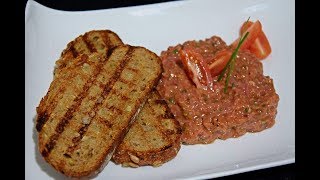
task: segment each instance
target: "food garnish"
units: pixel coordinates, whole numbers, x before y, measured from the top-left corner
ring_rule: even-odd
[[[200,53],[198,53],[191,49],[187,49],[183,48],[179,50],[175,49],[172,53],[179,53],[183,66],[189,78],[193,81],[197,88],[208,89],[212,89],[213,81],[213,77],[218,76],[218,81],[222,81],[221,80],[225,73],[227,73],[226,77],[225,82],[224,92],[226,93],[232,72],[233,71],[236,57],[239,50],[248,50],[253,54],[260,60],[265,59],[271,52],[271,47],[267,38],[264,32],[263,33],[261,22],[258,20],[254,22],[250,21],[249,22],[250,16],[247,21],[241,26],[240,33],[240,37],[236,40],[229,46],[231,48],[222,49],[216,53],[211,64],[207,64],[207,63],[204,59]]]
[[[201,88],[205,90],[212,89],[213,85],[213,81],[208,65],[204,60],[201,54],[198,53],[193,50],[189,49],[180,49],[179,52],[180,57],[184,68],[188,76],[195,84],[197,88]]]
[[[231,44],[231,47],[236,48],[239,43],[239,42],[243,36],[243,34],[247,34],[245,33],[249,32],[249,34],[246,40],[245,40],[240,48],[240,50],[244,50],[249,48],[254,42],[260,34],[262,31],[262,26],[259,20],[258,20],[252,24],[249,28],[244,31],[246,32],[241,33],[240,37]],[[249,22],[249,18],[244,24],[243,26]]]
[[[262,29],[262,26],[259,20],[255,22],[249,21],[249,17],[248,20],[241,26],[240,33],[241,36],[230,45],[230,47],[235,49],[232,53],[230,49],[224,49],[216,53],[213,63],[208,67],[211,71],[211,75],[214,76],[219,75],[218,81],[220,81],[228,69],[228,73],[225,82],[224,92],[226,93],[227,91],[229,80],[234,67],[235,62],[235,58],[239,50],[248,50],[253,54],[260,60],[265,59],[271,52],[271,47],[269,42],[265,34]]]
[[[260,33],[258,36],[252,44],[248,46],[250,47],[248,49],[251,53],[255,54],[258,59],[261,60],[265,59],[270,53],[271,55],[272,49],[271,51],[271,46],[263,30],[262,29]],[[249,22],[244,23],[241,28],[240,30],[240,34],[243,35],[254,23],[251,21],[247,21]]]
[[[222,71],[223,72],[219,75],[218,80],[219,81],[221,81],[222,78],[228,69],[228,72],[225,82],[224,92],[227,93],[227,90],[230,77],[232,72],[234,68],[235,60],[238,52],[241,46],[247,37],[248,37],[249,33],[250,32],[246,32],[244,36],[242,37],[240,37],[239,42],[237,46],[233,52],[230,59],[227,64]]]

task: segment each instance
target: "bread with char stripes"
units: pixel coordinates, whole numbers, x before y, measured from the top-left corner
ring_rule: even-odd
[[[161,98],[155,89],[154,89],[151,96],[149,97],[147,105],[141,109],[141,113],[137,116],[137,120],[133,124],[125,138],[118,149],[114,152],[113,161],[116,163],[125,166],[135,167],[147,165],[158,166],[174,158],[177,154],[180,148],[180,134],[181,136],[180,126],[175,118],[168,116],[171,114],[166,102]],[[64,73],[65,67],[75,65],[71,62],[77,57],[83,54],[89,55],[95,52],[97,52],[103,56],[107,57],[110,50],[116,46],[122,44],[122,42],[118,35],[109,30],[93,30],[81,35],[67,45],[67,47],[63,52],[60,59],[56,64],[57,64],[55,71]],[[138,157],[139,161],[132,161],[132,159],[137,159]],[[59,73],[55,73],[56,78]],[[145,137],[147,133],[149,137]]]
[[[182,130],[177,120],[173,116],[165,100],[163,100],[157,90],[153,90],[146,103],[138,115],[136,120],[131,127],[122,142],[118,147],[113,155],[113,161],[118,164],[121,164],[125,167],[136,167],[148,165],[151,165],[155,167],[159,166],[175,157],[180,149],[181,145],[180,138]]]
[[[87,54],[88,55],[95,52],[99,53],[103,57],[108,55],[108,52],[115,47],[123,44],[122,40],[121,40],[117,34],[110,30],[94,30],[90,31],[85,33],[86,34],[81,35],[72,41],[68,43],[67,48],[62,51],[60,59],[56,62],[56,66],[54,72],[55,76],[58,76],[61,71],[67,66],[71,64],[73,64],[73,60],[77,57],[83,54]]]
[[[126,45],[121,45],[113,48],[107,57],[98,52],[92,53],[90,55],[82,54],[75,58],[70,63],[65,61],[62,72],[56,76],[50,85],[48,92],[42,100],[37,108],[37,122],[36,127],[39,134],[39,150],[46,161],[59,171],[68,176],[75,177],[80,177],[92,175],[100,171],[110,159],[115,149],[123,139],[149,94],[158,81],[162,72],[161,60],[157,55],[142,47],[137,47]]]

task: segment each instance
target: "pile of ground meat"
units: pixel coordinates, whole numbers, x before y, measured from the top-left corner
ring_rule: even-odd
[[[214,56],[218,51],[228,47],[222,39],[216,36],[207,39],[198,41],[188,41],[173,47],[169,47],[168,50],[161,53],[161,57],[163,62],[164,72],[157,88],[162,97],[167,101],[172,112],[183,128],[182,141],[185,144],[206,144],[211,143],[216,139],[226,139],[232,137],[238,137],[248,132],[258,132],[273,126],[277,112],[279,97],[276,93],[273,84],[273,80],[269,77],[263,75],[263,70],[262,63],[252,54],[247,51],[240,51],[237,56],[234,69],[230,79],[227,93],[224,92],[225,80],[225,76],[221,81],[217,81],[218,77],[214,77],[214,86],[213,90],[205,90],[197,88],[187,75],[182,65],[178,51],[183,47],[191,48],[202,55],[206,62],[211,64]]]

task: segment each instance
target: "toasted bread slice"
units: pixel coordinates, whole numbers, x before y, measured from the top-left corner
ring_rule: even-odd
[[[41,101],[37,109],[37,129],[39,133],[39,150],[46,161],[59,171],[68,176],[76,177],[80,177],[92,175],[98,172],[110,159],[115,149],[123,139],[147,97],[158,81],[162,72],[161,60],[157,55],[142,47],[135,47],[127,45],[122,45],[114,48],[108,58],[104,58],[98,53],[94,53],[89,56],[85,54],[78,57],[69,65],[65,67],[66,71],[54,79],[46,95]]]
[[[148,101],[148,106],[142,108],[141,113],[137,121],[133,123],[133,130],[130,130],[128,136],[119,149],[115,152],[114,160],[117,164],[121,164],[124,166],[130,166],[134,167],[148,165],[157,166],[170,160],[176,156],[180,148],[180,127],[177,121],[173,118],[168,118],[169,110],[165,101],[162,101],[156,90],[155,91]],[[93,49],[99,49],[99,47],[108,47],[110,48],[97,51],[101,55],[106,57],[108,55],[108,51],[118,45],[123,43],[120,39],[114,32],[107,30],[103,31],[90,31],[78,37],[68,44],[67,48],[63,52],[61,57],[57,64],[56,72],[63,72],[63,74],[69,73],[63,70],[61,70],[67,66],[73,66],[77,63],[72,63],[75,58],[83,54],[89,55],[95,52]],[[155,129],[150,133],[154,132],[156,134],[151,134],[155,140],[151,141],[139,141],[139,146],[144,147],[149,147],[141,151],[141,149],[129,145],[133,139],[138,139],[148,132],[140,131],[139,125],[143,120],[148,121],[146,128],[151,128]],[[93,37],[102,37],[95,42],[99,42],[103,45],[94,44],[94,48],[88,48],[88,43],[93,44],[92,41]],[[137,154],[141,160],[137,163],[133,162],[129,157],[128,153],[130,153],[132,157]],[[165,138],[163,136],[158,134],[162,132],[175,132]],[[162,124],[164,121],[168,127]],[[153,142],[158,142],[157,146]],[[87,43],[83,42],[85,38]],[[155,103],[157,102],[161,102],[163,104]]]
[[[88,32],[83,35],[81,35],[69,43],[68,43],[67,47],[61,54],[60,60],[56,61],[56,66],[54,72],[55,76],[58,76],[60,71],[70,64],[73,64],[74,59],[82,54],[86,54],[88,55],[94,52],[96,52],[102,55],[103,57],[108,55],[108,52],[113,48],[120,45],[124,45],[122,41],[117,34],[109,30],[93,30]]]
[[[113,161],[118,164],[122,164],[124,166],[137,167],[146,165],[159,166],[175,157],[180,149],[180,138],[182,130],[177,120],[175,120],[166,103],[155,89],[138,115],[136,120],[128,132],[123,141],[116,150],[113,156]]]

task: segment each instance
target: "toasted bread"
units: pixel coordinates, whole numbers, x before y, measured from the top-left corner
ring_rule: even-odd
[[[159,166],[175,157],[179,151],[181,143],[180,142],[181,129],[179,123],[175,120],[166,103],[155,89],[151,94],[146,103],[138,115],[136,120],[128,132],[123,141],[116,150],[113,156],[113,161],[118,164],[122,164],[124,166],[137,167],[146,165]]]
[[[68,176],[77,177],[89,176],[98,173],[110,159],[115,149],[123,139],[149,94],[160,78],[162,71],[161,60],[157,55],[142,47],[135,47],[127,45],[121,45],[112,49],[110,55],[106,58],[97,52],[90,55],[83,54],[74,59],[59,76],[55,77],[46,95],[41,101],[37,109],[37,122],[36,127],[39,133],[39,150],[46,161],[59,171]]]
[[[114,158],[114,163],[121,164],[124,166],[130,166],[134,167],[148,165],[157,166],[170,160],[176,156],[180,148],[180,126],[177,121],[173,117],[169,118],[168,115],[170,111],[167,107],[166,101],[162,101],[156,90],[152,94],[148,100],[148,104],[145,111],[142,107],[141,114],[137,120],[138,122],[133,122],[133,130],[128,131],[129,137],[125,139],[120,148],[116,152]],[[56,72],[69,73],[61,70],[64,68],[76,64],[71,62],[77,57],[83,54],[89,55],[95,52],[97,52],[103,56],[108,56],[108,51],[118,45],[123,43],[114,32],[107,30],[103,31],[90,31],[78,37],[67,45],[67,47],[63,52],[60,59],[56,64],[57,64]],[[154,141],[142,141],[138,142],[140,147],[149,147],[149,149],[145,149],[142,151],[135,147],[130,145],[132,139],[140,139],[146,132],[140,131],[139,124],[143,121],[148,121],[146,128],[155,128],[153,136]],[[91,41],[96,36],[103,40],[95,41],[101,43],[104,45],[94,44],[95,48],[88,48],[88,44],[93,44]],[[129,157],[128,153],[132,155],[138,155],[141,160],[137,163],[132,162]],[[166,138],[158,134],[164,131],[165,133],[169,132],[175,132]],[[100,46],[105,47],[110,47],[107,49],[99,50]],[[169,127],[164,126],[161,122],[166,122]],[[158,145],[155,145],[154,142],[158,142]],[[85,38],[87,43],[83,43]],[[100,51],[95,51],[92,49],[97,49]],[[161,102],[163,104],[155,103],[157,102]],[[108,36],[110,40],[106,40]]]
[[[108,30],[93,30],[88,32],[83,35],[81,35],[72,41],[68,43],[67,47],[61,54],[60,60],[56,61],[56,66],[54,72],[55,76],[58,76],[60,71],[70,64],[73,64],[73,60],[77,57],[83,54],[87,54],[88,55],[94,52],[100,53],[102,57],[107,56],[111,49],[124,43],[122,41],[117,34],[112,31]]]

